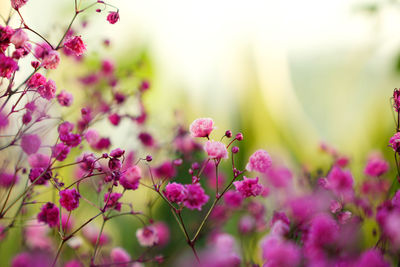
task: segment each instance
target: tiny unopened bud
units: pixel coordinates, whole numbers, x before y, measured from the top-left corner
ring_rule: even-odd
[[[108,154],[107,153],[103,153],[102,156],[104,158],[108,158]]]
[[[235,154],[239,152],[239,148],[237,146],[233,146],[231,151],[233,151],[231,152]]]
[[[151,155],[147,155],[146,158],[147,163],[148,162],[152,161],[152,156]]]
[[[235,137],[235,139],[239,141],[243,140],[243,134],[241,133],[237,133]]]
[[[232,136],[232,131],[231,130],[227,130],[225,133],[225,135],[227,138],[231,138]]]
[[[183,160],[181,159],[175,159],[173,162],[174,165],[178,166],[182,164],[183,162]]]
[[[196,170],[200,168],[200,167],[199,163],[195,162],[194,162],[191,167],[192,167],[193,170]]]

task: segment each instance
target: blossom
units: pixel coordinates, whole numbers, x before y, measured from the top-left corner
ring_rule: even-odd
[[[170,178],[175,176],[176,175],[176,171],[172,162],[168,161],[165,161],[154,170],[155,171],[155,175],[159,178]]]
[[[38,215],[37,217],[39,222],[43,222],[47,224],[51,227],[55,227],[58,226],[59,220],[59,209],[54,203],[48,202],[42,206],[41,211]]]
[[[98,245],[104,245],[108,243],[110,239],[104,232],[104,231],[100,234],[100,238],[98,238],[100,230],[96,228],[90,224],[89,224],[83,228],[82,231],[84,237],[93,245],[97,244],[97,240],[98,241]]]
[[[37,89],[39,94],[44,98],[48,100],[50,100],[54,98],[56,94],[56,85],[54,81],[49,79],[44,86],[41,86]]]
[[[50,163],[50,157],[46,155],[39,153],[35,153],[37,154],[33,154],[28,157],[28,161],[31,167],[36,167],[47,168],[47,167]]]
[[[231,190],[229,191],[227,191],[224,195],[224,200],[225,202],[229,207],[236,208],[240,207],[243,201],[243,195],[239,192]]]
[[[119,14],[118,12],[109,12],[108,17],[107,15],[107,20],[110,24],[114,24],[120,19]]]
[[[113,192],[111,193],[106,193],[104,196],[104,201],[106,205],[104,206],[107,208],[112,208],[118,211],[120,211],[121,207],[121,203],[117,201],[122,197],[122,194],[120,193]]]
[[[19,69],[17,62],[16,62],[10,57],[5,56],[4,54],[0,53],[0,77],[4,77],[5,78],[10,79],[13,73]]]
[[[81,36],[74,36],[74,37],[69,39],[64,43],[64,47],[68,49],[73,52],[76,56],[79,56],[83,54],[86,50],[86,46],[83,42],[81,38]]]
[[[27,33],[21,29],[19,29],[14,32],[15,33],[11,36],[10,41],[10,42],[14,44],[16,48],[18,48],[23,47],[25,43],[29,40]]]
[[[109,120],[111,124],[113,124],[115,126],[119,125],[121,118],[117,113],[112,113],[114,114],[110,114],[108,117]]]
[[[113,157],[118,158],[123,156],[125,152],[126,151],[121,149],[121,148],[117,148],[115,149],[110,152],[110,156]]]
[[[289,241],[282,240],[278,238],[274,237],[269,237],[263,241],[261,246],[262,250],[263,259],[267,261],[264,267],[290,267],[299,266],[301,262],[301,256],[300,249],[293,243]]]
[[[146,226],[137,230],[136,232],[136,236],[138,240],[140,245],[143,246],[147,247],[148,246],[153,246],[158,244],[158,235],[155,227],[150,225],[151,226]]]
[[[212,159],[217,159],[228,158],[228,153],[226,147],[222,142],[216,141],[207,141],[205,144],[204,148],[207,153],[209,158]]]
[[[111,250],[110,256],[112,260],[113,263],[123,263],[131,261],[131,257],[127,251],[120,247],[116,247]],[[118,264],[118,266],[126,267],[129,265],[127,264]]]
[[[70,147],[65,145],[66,144],[60,143],[52,147],[52,157],[56,158],[58,161],[62,161],[65,160],[68,155],[70,151]]]
[[[15,9],[17,10],[23,6],[29,1],[27,0],[11,0],[11,6]]]
[[[257,196],[261,194],[263,190],[263,189],[262,185],[258,184],[259,177],[253,178],[248,178],[244,176],[242,181],[237,181],[233,182],[234,186],[235,186],[237,191],[241,193],[243,197]]]
[[[387,172],[389,168],[389,166],[388,162],[380,158],[381,157],[374,156],[369,159],[366,166],[365,165],[364,173],[370,176],[380,176]]]
[[[141,170],[138,166],[134,165],[135,166],[130,167],[124,171],[123,175],[121,176],[119,181],[120,183],[125,189],[130,190],[135,190],[138,188],[141,177]]]
[[[157,245],[162,246],[166,245],[169,241],[170,237],[170,231],[168,225],[165,223],[160,221],[158,222],[153,224],[153,225],[156,230],[157,236],[158,236],[158,240]]]
[[[18,182],[19,178],[20,177],[16,174],[15,173],[1,172],[0,175],[0,187],[8,187]]]
[[[144,146],[150,147],[154,146],[155,142],[154,139],[151,134],[147,133],[148,132],[143,132],[138,135],[138,138]]]
[[[313,218],[311,224],[307,238],[305,246],[309,249],[323,249],[326,245],[334,244],[339,236],[339,227],[336,221],[330,216],[326,214],[320,214]]]
[[[389,146],[393,148],[392,149],[396,152],[400,152],[400,132],[396,132],[390,139],[389,142]]]
[[[327,176],[327,188],[331,190],[336,193],[336,194],[345,198],[346,199],[348,199],[352,197],[354,192],[353,189],[353,182],[354,184],[353,178],[349,170],[343,170],[336,166],[334,166]]]
[[[70,93],[64,90],[62,90],[57,96],[57,100],[61,106],[65,106],[67,107],[71,106],[71,105],[73,101],[73,95]]]
[[[173,182],[174,183],[170,183],[165,187],[164,194],[169,201],[177,203],[181,203],[185,200],[187,193],[187,189],[181,184]]]
[[[209,201],[209,196],[205,194],[205,193],[204,189],[200,186],[201,185],[197,183],[195,184],[191,184],[185,185],[185,187],[187,191],[186,197],[183,202],[185,206],[186,207],[192,210],[196,209],[201,210],[202,206]]]
[[[36,184],[37,185],[41,185],[45,184],[47,180],[50,180],[52,176],[52,172],[48,170],[47,169],[47,172],[45,168],[37,167],[31,169],[29,174],[29,178],[31,182]]]
[[[384,258],[381,252],[377,249],[370,249],[366,251],[362,253],[362,254],[357,262],[356,266],[371,267],[389,267],[390,265]]]
[[[39,149],[41,144],[41,141],[38,135],[34,134],[29,134],[31,135],[23,135],[21,139],[21,146],[23,151],[28,155],[36,153]]]
[[[37,87],[45,86],[47,81],[45,77],[41,74],[39,73],[35,73],[29,80],[28,82],[28,86],[32,88],[39,88]]]
[[[68,189],[62,190],[59,192],[60,198],[60,200],[59,200],[62,207],[64,207],[67,211],[71,211],[79,207],[79,199],[81,196],[78,191],[74,188],[72,189]]]
[[[7,127],[9,124],[9,120],[7,115],[0,111],[0,130],[3,129],[7,128]]]
[[[10,40],[13,34],[14,34],[14,30],[9,26],[5,26],[5,27],[0,25],[0,54],[5,52],[5,51],[8,47],[10,43]]]
[[[43,56],[42,65],[45,69],[56,69],[58,66],[60,61],[60,57],[58,52],[54,50],[50,50]]]
[[[249,161],[246,166],[247,171],[255,171],[261,173],[266,173],[269,168],[271,167],[272,163],[271,159],[268,153],[264,150],[261,149],[256,151],[250,156]]]
[[[199,118],[192,122],[192,123],[190,126],[190,131],[193,137],[208,137],[214,128],[213,125],[213,120],[210,118]]]

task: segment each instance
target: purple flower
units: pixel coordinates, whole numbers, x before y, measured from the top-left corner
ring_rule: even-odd
[[[59,222],[59,210],[57,206],[54,203],[48,202],[42,206],[41,211],[38,215],[37,217],[39,222],[43,222],[47,224],[51,227],[55,227],[58,226]]]
[[[81,196],[78,191],[74,188],[72,189],[66,189],[59,192],[60,198],[60,200],[59,200],[62,207],[64,207],[67,211],[71,211],[79,207],[79,199]]]

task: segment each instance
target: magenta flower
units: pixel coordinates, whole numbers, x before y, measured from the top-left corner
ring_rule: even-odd
[[[338,195],[343,197],[347,200],[351,198],[352,197],[354,193],[353,188],[353,182],[354,184],[353,178],[349,170],[343,170],[336,166],[334,166],[330,172],[327,177],[327,188],[331,190]]]
[[[307,249],[318,250],[324,249],[326,246],[335,244],[339,236],[339,227],[336,221],[330,216],[326,214],[321,214],[313,218],[311,224],[308,234],[307,240],[305,245]]]
[[[292,175],[291,171],[287,168],[283,167],[270,167],[266,172],[266,178],[269,184],[277,188],[284,188],[290,185],[292,180]]]
[[[121,264],[123,263],[131,261],[131,257],[127,251],[120,247],[117,247],[112,249],[110,255],[112,262],[118,264],[118,266],[124,267],[128,267],[130,265],[128,264]]]
[[[199,118],[192,122],[192,123],[190,126],[190,131],[193,137],[208,137],[214,128],[213,125],[213,120],[210,118]]]
[[[121,121],[121,117],[116,113],[112,113],[114,114],[110,114],[108,117],[109,120],[111,124],[115,125],[115,126],[119,125],[120,121]]]
[[[168,225],[165,223],[160,221],[158,222],[153,224],[154,229],[155,228],[158,238],[157,246],[163,246],[167,244],[169,242],[170,238],[170,231]]]
[[[69,39],[64,43],[64,47],[71,51],[77,56],[79,56],[83,54],[86,50],[86,46],[83,41],[82,42],[81,36],[74,36],[74,37]]]
[[[57,206],[54,203],[48,202],[42,206],[41,211],[38,215],[37,217],[39,222],[43,222],[49,225],[49,227],[54,227],[58,226],[59,222],[59,210]]]
[[[293,243],[289,241],[281,240],[275,237],[270,237],[265,240],[262,244],[263,259],[266,260],[266,264],[264,264],[264,267],[291,267],[300,266],[301,262],[301,252],[299,248]]]
[[[42,65],[45,69],[56,69],[58,66],[60,61],[60,57],[58,52],[54,50],[49,50],[51,51],[47,51],[47,53],[43,56]]]
[[[4,77],[5,78],[10,79],[13,73],[19,69],[17,62],[16,62],[10,57],[5,56],[4,54],[0,53],[0,77]]]
[[[155,227],[150,225],[151,226],[146,226],[137,230],[136,232],[136,236],[141,246],[148,247],[153,246],[158,244],[158,235]]]
[[[17,10],[23,6],[29,1],[27,0],[11,0],[11,6],[15,9]]]
[[[228,153],[226,147],[222,142],[216,141],[207,141],[205,144],[204,148],[207,153],[209,158],[212,159],[220,159],[224,158],[224,159],[228,158]]]
[[[44,86],[39,86],[37,90],[38,92],[41,96],[42,97],[48,100],[49,100],[53,99],[56,95],[56,85],[54,81],[52,80],[48,80]]]
[[[7,116],[7,115],[2,112],[0,112],[0,130],[3,129],[7,128],[9,124],[9,120]]]
[[[175,176],[176,175],[176,171],[174,166],[172,162],[168,161],[165,161],[154,170],[155,172],[156,177],[161,178],[170,178]]]
[[[146,132],[143,132],[138,135],[138,138],[144,146],[149,147],[150,147],[154,146],[155,142],[154,139],[151,134],[150,134]]]
[[[24,152],[29,155],[32,154],[36,153],[39,149],[41,144],[41,141],[38,135],[34,134],[29,134],[31,135],[23,135],[21,139],[21,147]]]
[[[114,24],[120,19],[119,14],[118,12],[109,12],[108,17],[107,15],[107,20],[110,24]]]
[[[120,183],[125,189],[130,190],[135,190],[138,188],[141,177],[141,169],[137,166],[135,165],[125,170],[119,181]]]
[[[70,151],[70,147],[69,147],[62,143],[60,143],[52,147],[52,157],[56,158],[58,161],[62,161],[65,160],[68,155]]]
[[[379,157],[375,156],[369,159],[366,166],[364,170],[364,173],[370,176],[376,176],[374,177],[380,176],[384,174],[388,171],[389,167],[389,166],[388,162]]]
[[[121,198],[122,194],[120,193],[113,192],[110,194],[111,193],[106,193],[104,196],[104,201],[106,204],[105,208],[106,206],[107,210],[108,208],[112,208],[118,211],[120,211],[121,207],[121,203],[117,201]]]
[[[195,210],[193,209],[201,210],[203,205],[208,202],[209,198],[209,196],[205,194],[205,193],[204,189],[200,186],[201,185],[197,183],[195,184],[189,184],[185,185],[185,187],[187,191],[186,197],[183,203],[188,209]]]
[[[121,149],[121,148],[117,148],[115,149],[110,152],[110,156],[113,157],[118,158],[123,156],[125,152],[126,151]]]
[[[64,90],[62,90],[57,96],[57,100],[61,106],[65,106],[68,107],[72,105],[73,99],[73,95]]]
[[[50,157],[46,155],[39,153],[35,153],[37,154],[33,154],[28,157],[28,161],[31,167],[37,167],[46,168],[49,166],[50,162]]]
[[[46,168],[36,167],[30,170],[29,176],[29,180],[33,183],[35,182],[36,185],[41,185],[46,184],[46,181],[51,179],[52,175],[52,172],[50,171],[45,172]],[[46,172],[43,174],[41,173]]]
[[[242,203],[244,198],[242,194],[241,193],[236,191],[230,190],[231,191],[227,191],[224,195],[224,200],[228,207],[235,208],[236,208],[240,207]]]
[[[390,138],[389,143],[390,143],[389,146],[393,148],[392,149],[396,152],[400,152],[400,132],[397,132]]]
[[[247,171],[255,171],[261,173],[266,173],[269,168],[271,167],[272,163],[271,159],[268,153],[264,150],[260,150],[262,149],[256,151],[250,156],[249,161],[246,166]]]
[[[388,267],[391,265],[384,258],[380,250],[376,249],[370,249],[364,252],[363,252],[359,259],[355,265],[355,266],[372,267]]]
[[[79,199],[81,196],[78,191],[74,188],[72,189],[66,189],[59,192],[60,198],[60,200],[59,200],[62,207],[66,209],[67,211],[71,211],[79,207]]]
[[[242,181],[236,181],[233,183],[236,188],[237,191],[241,193],[243,197],[257,196],[261,194],[263,190],[263,189],[262,185],[258,184],[258,177],[254,178],[248,178],[244,176]]]
[[[39,73],[35,73],[29,80],[28,82],[28,86],[32,88],[38,88],[46,85],[47,80],[43,75]]]
[[[19,176],[15,174],[12,173],[2,172],[0,174],[0,187],[8,187],[18,182],[19,178]]]
[[[16,30],[10,39],[10,42],[14,44],[16,48],[20,48],[24,46],[25,44],[29,39],[27,34],[24,30],[20,29],[19,29],[17,30]]]
[[[176,203],[182,203],[185,199],[187,195],[187,189],[181,184],[173,182],[174,183],[170,183],[165,187],[164,194],[169,201]]]
[[[10,40],[13,34],[14,34],[14,30],[9,26],[5,26],[5,27],[0,25],[0,54],[5,52],[5,51],[8,47],[10,43]]]

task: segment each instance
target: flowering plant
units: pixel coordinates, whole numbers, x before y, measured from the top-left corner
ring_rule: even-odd
[[[400,174],[398,160],[400,149],[400,91],[395,89],[392,102],[397,116],[396,132],[389,141],[389,149],[393,149],[396,174],[394,179],[389,179],[389,163],[379,154],[371,154],[364,169],[365,178],[358,185],[349,169],[350,159],[327,144],[321,144],[321,150],[333,159],[329,170],[314,175],[306,170],[294,180],[294,172],[285,166],[276,163],[264,149],[255,150],[244,163],[239,159],[240,145],[244,140],[243,134],[227,130],[223,136],[216,140],[214,121],[210,118],[198,118],[188,127],[180,122],[168,145],[164,145],[147,130],[149,112],[143,99],[150,87],[150,82],[144,77],[134,76],[127,70],[104,58],[100,60],[97,68],[76,79],[85,92],[78,99],[71,90],[59,90],[60,79],[50,79],[70,57],[77,64],[85,64],[87,45],[75,26],[79,15],[93,8],[99,13],[108,10],[106,20],[113,25],[120,20],[118,8],[99,0],[85,6],[74,0],[74,14],[57,43],[52,43],[24,20],[23,9],[29,6],[28,0],[11,0],[12,11],[0,27],[0,155],[3,162],[0,169],[0,244],[7,242],[13,234],[19,233],[22,244],[10,262],[10,266],[139,266],[152,263],[169,265],[222,266],[258,265],[269,266],[385,266],[399,262],[400,236],[400,191],[396,191]],[[125,122],[128,128],[140,129],[134,139],[138,144],[134,152],[130,146],[115,147],[110,131],[101,131],[101,124],[117,128]],[[122,217],[134,217],[139,224],[129,222],[129,229],[121,229],[122,234],[136,240],[139,249],[133,253],[114,240],[113,230]],[[134,89],[124,90],[120,84],[126,80],[133,80]],[[186,245],[191,252],[190,256],[179,253],[180,244]],[[18,26],[11,25],[13,15],[18,18]],[[81,114],[74,118],[74,110],[79,110]],[[64,114],[63,109],[71,110],[71,114]],[[144,198],[148,198],[145,205],[140,205]],[[23,73],[27,67],[31,73]],[[152,193],[146,197],[143,191]]]

